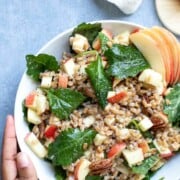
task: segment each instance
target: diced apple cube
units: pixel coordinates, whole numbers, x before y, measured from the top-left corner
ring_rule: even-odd
[[[121,129],[119,131],[119,139],[124,140],[129,138],[130,136],[130,134],[129,129],[125,128]]]
[[[110,126],[111,125],[115,122],[115,118],[113,117],[106,117],[104,120],[105,123]]]
[[[159,144],[156,139],[152,141],[154,142],[153,143],[154,145],[161,155],[168,154],[172,154],[171,150],[167,147],[166,147],[159,145]]]
[[[47,151],[46,148],[45,148],[34,134],[34,133],[31,132],[30,134],[29,132],[25,138],[25,141],[27,144],[31,149],[38,157],[43,158],[47,155]]]
[[[38,95],[37,97],[36,104],[36,108],[37,114],[42,114],[42,113],[46,111],[44,110],[46,110],[48,106],[48,102],[45,96],[43,95]]]
[[[83,122],[86,128],[87,127],[88,128],[89,126],[90,128],[91,124],[92,126],[95,121],[95,117],[93,116],[87,116],[87,117],[83,119]]]
[[[74,176],[75,180],[85,180],[85,178],[89,173],[90,172],[89,165],[91,164],[90,161],[89,161],[86,159],[81,159],[77,164],[74,171]]]
[[[88,50],[89,46],[89,44],[88,39],[84,36],[79,34],[75,34],[75,35],[74,37],[70,37],[70,44],[72,45],[72,49],[77,53],[80,53],[85,51]]]
[[[119,142],[121,143],[117,143],[112,146],[108,152],[107,155],[108,158],[112,158],[117,156],[118,155],[122,153],[120,152],[124,151],[122,150],[126,148],[126,144],[123,142]]]
[[[72,58],[68,60],[63,64],[63,67],[66,73],[71,77],[74,75],[75,71],[75,66],[74,59]]]
[[[41,87],[46,88],[50,88],[51,87],[52,77],[50,76],[43,76],[41,82]]]
[[[158,94],[162,94],[164,90],[165,86],[165,84],[163,78],[161,74],[157,72],[152,69],[145,69],[140,75],[139,77],[139,81],[141,81],[147,84],[149,84],[155,87],[157,91]]]
[[[97,146],[101,145],[107,138],[105,135],[97,134],[96,135],[94,139],[94,144]]]
[[[149,118],[145,116],[144,119],[139,122],[139,126],[140,128],[143,132],[148,130],[149,129],[153,126],[153,124]]]
[[[123,154],[129,165],[130,166],[136,165],[138,163],[144,160],[144,158],[143,153],[141,148],[137,148],[136,150],[131,151],[126,149],[122,151]]]
[[[116,44],[129,45],[129,40],[130,32],[129,31],[125,31],[120,34],[114,37],[113,42],[114,43]]]
[[[116,92],[114,91],[108,91],[107,98],[107,99],[116,95]]]
[[[36,125],[41,123],[41,119],[39,115],[33,110],[29,108],[28,107],[27,114],[27,121],[33,124],[37,124]]]
[[[37,93],[34,91],[32,92],[26,97],[25,102],[25,106],[29,108],[36,109],[36,103]]]

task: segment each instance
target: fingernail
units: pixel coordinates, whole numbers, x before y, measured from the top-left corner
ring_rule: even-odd
[[[28,167],[29,163],[29,160],[26,154],[22,152],[20,152],[17,156],[17,166],[20,168],[24,168]]]

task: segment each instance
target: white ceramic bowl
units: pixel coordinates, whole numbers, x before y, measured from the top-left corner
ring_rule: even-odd
[[[22,105],[22,103],[25,98],[30,92],[36,88],[37,84],[33,81],[24,73],[18,88],[15,105],[15,125],[18,142],[20,147],[21,151],[25,152],[29,155],[33,162],[37,171],[38,176],[40,180],[55,180],[54,171],[51,165],[43,160],[38,158],[30,149],[24,142],[24,138],[29,131],[28,125],[27,124],[23,118]],[[72,31],[72,29],[70,29],[58,35],[46,44],[37,54],[42,53],[46,53],[52,55],[53,55],[58,59],[60,59],[63,52],[67,52],[69,49],[69,45],[68,40],[70,35]],[[178,169],[179,168],[178,161],[180,164],[180,156],[176,156],[175,158],[171,160],[171,162],[167,164],[164,168],[160,169],[153,179],[155,180],[160,178],[161,177],[165,177],[169,180],[169,179],[178,180],[180,177]],[[126,22],[118,21],[106,20],[108,21],[97,21],[102,23],[102,26],[108,29],[114,33],[112,34],[118,34],[123,31],[127,30],[131,31],[136,28],[143,28],[142,26],[135,24]]]

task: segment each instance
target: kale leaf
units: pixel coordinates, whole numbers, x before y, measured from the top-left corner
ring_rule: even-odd
[[[89,145],[91,145],[96,134],[95,130],[87,129],[83,131],[82,131],[79,129],[69,129],[62,132],[61,133],[55,140],[54,142],[49,145],[48,150],[48,158],[52,160],[53,165],[60,165],[65,166],[69,165],[74,162],[82,156],[84,152],[83,148],[83,144],[86,143]]]
[[[56,180],[65,180],[66,178],[66,171],[60,166],[55,166],[55,174]]]
[[[109,46],[108,48],[107,41],[108,43],[109,39],[106,35],[101,32],[99,32],[98,38],[100,39],[101,49],[103,54],[107,49],[108,51]]]
[[[47,97],[49,102],[50,108],[54,115],[55,115],[61,119],[68,119],[69,115],[86,99],[80,92],[70,89],[48,89],[50,90],[46,90],[47,94]]]
[[[39,78],[40,73],[45,71],[46,70],[54,71],[56,72],[59,68],[58,62],[57,62],[55,57],[47,54],[40,54],[36,56],[34,55],[28,54],[30,55],[26,55],[27,71],[26,73],[34,80],[37,81],[41,80]]]
[[[137,74],[145,69],[150,67],[148,63],[141,53],[136,47],[132,45],[127,46],[123,45],[115,44],[105,52],[105,56],[107,57],[109,64],[109,68],[108,66],[107,72],[110,76],[114,76],[121,79],[124,79],[128,77],[135,77]]]
[[[157,155],[153,155],[149,157],[144,160],[141,165],[136,166],[132,167],[132,171],[137,174],[142,174],[146,175],[151,168],[159,161],[159,157]]]
[[[180,83],[176,84],[170,92],[165,98],[164,109],[164,113],[168,115],[168,118],[171,123],[176,126],[180,127]]]
[[[89,43],[92,44],[92,43],[97,36],[100,31],[102,30],[101,23],[96,23],[92,24],[88,23],[82,23],[79,25],[73,30],[72,35],[73,37],[76,34],[80,34],[84,36],[88,39]]]
[[[103,109],[106,106],[107,102],[107,94],[112,88],[112,87],[111,83],[106,74],[102,65],[102,61],[100,57],[101,56],[98,56],[96,61],[91,62],[86,69],[86,71],[89,77],[94,90],[95,90],[96,96],[98,99],[100,105]]]

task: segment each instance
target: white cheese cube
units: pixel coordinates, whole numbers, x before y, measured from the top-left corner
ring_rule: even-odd
[[[52,77],[50,76],[43,76],[41,82],[41,87],[46,88],[50,88],[51,87]]]
[[[91,124],[92,126],[95,121],[95,117],[93,116],[87,116],[87,117],[83,119],[84,126],[87,128],[91,126]]]
[[[74,75],[76,67],[75,66],[74,59],[72,58],[68,60],[63,64],[64,71],[71,77]]]
[[[105,135],[97,134],[96,135],[94,139],[94,144],[97,146],[101,145],[107,138]]]
[[[144,117],[144,119],[139,122],[139,126],[140,128],[143,132],[148,130],[149,129],[153,126],[153,124],[149,118],[148,117]]]
[[[47,151],[46,148],[45,148],[34,134],[35,133],[30,132],[32,133],[27,134],[26,138],[25,136],[25,141],[27,144],[31,149],[38,157],[43,158],[47,155]]]
[[[122,151],[123,154],[129,165],[130,166],[136,165],[138,163],[144,160],[144,158],[143,153],[141,148],[137,148],[136,150],[132,151],[126,149]]]
[[[29,108],[28,107],[27,114],[27,121],[33,124],[37,124],[36,125],[41,123],[41,119],[39,115],[33,110]]]

